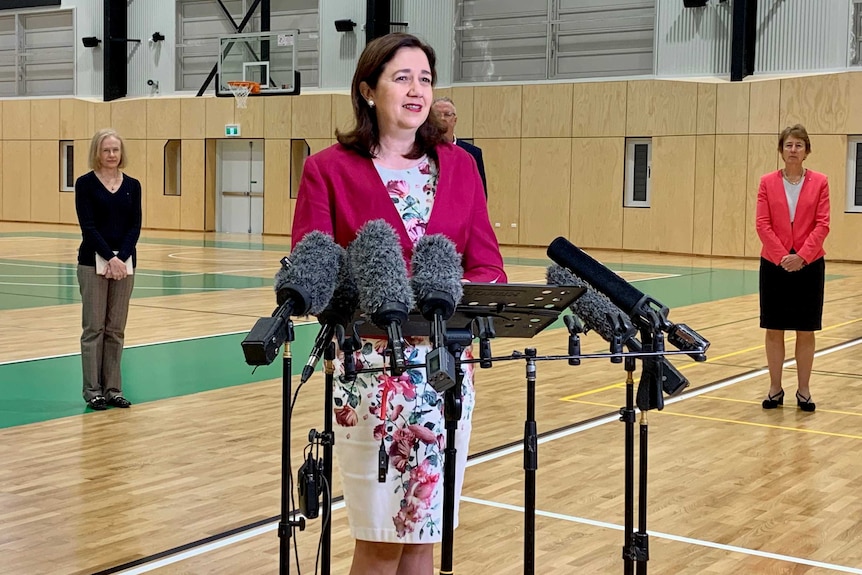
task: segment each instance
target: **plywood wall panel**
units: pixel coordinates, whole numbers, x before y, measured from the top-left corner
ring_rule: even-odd
[[[165,173],[164,152],[165,140],[149,140],[146,144],[146,153],[144,159],[146,163],[146,184],[144,190],[146,198],[144,205],[146,224],[147,228],[174,230],[180,229],[181,215],[181,196],[164,196],[164,177]]]
[[[206,137],[207,117],[207,99],[201,98],[180,98],[181,112],[181,120],[180,125],[182,139],[200,139]],[[218,137],[223,136],[223,128],[221,133]]]
[[[206,122],[205,138],[225,138],[225,125],[235,123],[235,117],[236,105],[233,98],[227,98],[214,97],[210,98],[205,98]]]
[[[748,132],[752,134],[777,134],[782,129],[779,125],[781,84],[780,80],[769,80],[767,81],[756,81],[750,83],[750,107]]]
[[[561,138],[567,138],[572,136],[572,101],[573,93],[572,84],[528,84],[523,87],[522,100],[522,116],[521,137],[526,138],[552,137]]]
[[[112,111],[113,104],[109,102],[97,102],[93,104],[93,129],[90,135],[91,138],[96,131],[106,128],[113,128]],[[120,133],[124,138],[129,137],[124,134]]]
[[[712,251],[714,186],[715,166],[715,135],[699,135],[696,140],[695,177],[693,217],[692,226],[692,254],[710,255]]]
[[[517,138],[521,136],[522,111],[522,86],[486,86],[474,88],[474,104],[473,111],[474,115],[473,138]]]
[[[333,132],[337,130],[343,133],[352,130],[355,126],[355,118],[353,110],[351,97],[347,94],[332,94],[332,122]],[[275,137],[287,137],[288,131],[284,135]]]
[[[2,142],[2,219],[7,220],[24,222],[31,221],[31,160],[30,141],[8,140]]]
[[[570,197],[571,191],[571,139],[543,138],[523,138],[521,143],[520,212],[519,224],[520,228],[519,241],[521,245],[546,246],[557,237],[566,234],[569,230]]]
[[[747,196],[748,135],[717,135],[716,140],[714,198],[713,209],[713,255],[728,256],[745,256],[745,242],[747,221],[745,208]]]
[[[182,132],[182,100],[177,98],[150,98],[146,102],[147,139],[179,139],[183,137]]]
[[[60,173],[59,162],[55,160],[58,154],[58,142],[54,141],[32,141],[30,147],[31,156],[30,161],[30,217],[31,221],[46,222],[60,222]],[[59,104],[56,109],[59,111]]]
[[[475,144],[482,148],[488,187],[488,207],[490,219],[499,243],[509,245],[518,245],[519,235],[521,144],[519,139],[475,139]]]
[[[2,139],[23,141],[31,139],[31,100],[5,100],[2,104]]]
[[[731,82],[717,85],[716,92],[716,134],[745,134],[749,132],[750,83]]]
[[[745,255],[749,257],[760,257],[761,243],[756,231],[756,207],[757,193],[761,177],[765,174],[777,170],[781,162],[778,155],[776,137],[772,135],[750,135],[748,139],[748,163],[745,208]]]
[[[291,171],[291,141],[287,139],[268,139],[265,146],[264,157],[264,169],[266,180],[266,185],[264,194],[263,225],[264,233],[275,234],[290,234],[291,228],[291,210],[290,193]]]
[[[691,82],[681,82],[658,80],[639,80],[628,82],[626,113],[626,135],[632,137],[670,135],[692,135],[696,134],[697,120],[698,84]]]
[[[811,169],[823,173],[827,176],[830,188],[830,199],[831,213],[830,231],[825,243],[827,267],[830,260],[845,260],[862,261],[862,213],[845,213],[847,190],[846,160],[847,138],[843,135],[812,135],[811,142],[813,151],[804,164]],[[827,298],[829,288],[827,285]]]
[[[264,131],[265,138],[282,139],[291,138],[291,122],[293,97],[285,96],[274,96],[261,98],[264,102],[266,119]]]
[[[696,159],[696,136],[673,136],[671,137],[658,137],[653,139],[651,179],[651,206],[650,210],[653,214],[656,243],[655,251],[679,253],[691,253],[693,242],[694,197]],[[624,227],[624,240],[627,231]]]
[[[205,140],[184,140],[182,144],[182,160],[180,210],[180,229],[187,230],[203,231],[205,227],[205,195],[206,191],[205,170]]]
[[[716,130],[716,110],[717,84],[712,83],[708,84],[704,83],[699,83],[697,90],[698,103],[697,106],[697,134],[714,134]]]
[[[781,80],[780,97],[781,105],[779,123],[781,128],[799,123],[803,124],[810,134],[830,134],[843,133],[849,118],[850,80],[848,74],[831,74],[785,79]]]
[[[145,99],[131,100],[124,100],[120,99],[111,103],[111,125],[124,139],[139,139],[143,140],[147,138],[147,108],[149,100]]]
[[[576,245],[583,247],[617,249],[622,248],[622,239],[625,139],[621,137],[605,138],[572,138],[572,170],[570,204],[570,228],[567,237]]]
[[[40,99],[31,101],[31,139],[36,140],[59,140],[60,132],[60,113],[59,100],[51,99]]]
[[[587,83],[573,83],[572,137],[579,137],[595,136],[599,137],[614,136],[625,136],[626,129],[627,83],[620,81],[615,82]]]
[[[263,138],[265,133],[265,101],[268,97],[250,97],[247,102],[247,106],[244,110],[239,108],[235,110],[235,122],[241,125],[241,134],[243,138]]]
[[[91,127],[91,122],[93,110],[93,104],[80,99],[64,99],[59,101],[59,129],[60,127],[59,139],[66,140],[86,139],[92,137],[94,131]]]
[[[474,88],[471,86],[457,86],[451,88],[451,93],[449,97],[452,99],[456,107],[457,114],[456,137],[471,138],[475,138],[475,133]]]
[[[291,120],[291,138],[297,138],[332,139],[334,131],[332,124],[332,97],[328,94],[315,94],[313,95],[303,95],[293,98]]]

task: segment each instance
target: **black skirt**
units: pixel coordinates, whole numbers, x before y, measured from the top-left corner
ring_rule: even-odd
[[[822,314],[824,298],[825,270],[825,259],[821,258],[807,265],[795,272],[789,272],[761,257],[760,274],[760,327],[766,329],[804,331],[816,331],[822,329]]]

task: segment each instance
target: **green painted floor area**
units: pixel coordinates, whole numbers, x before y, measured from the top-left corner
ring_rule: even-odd
[[[126,348],[123,357],[123,379],[124,395],[135,404],[272,379],[281,377],[283,363],[280,355],[271,365],[260,367],[252,374],[253,368],[245,364],[241,344],[246,334],[234,334],[177,342]],[[88,411],[82,399],[80,354],[68,356],[0,365],[0,428],[8,427],[81,414]],[[294,374],[299,373],[307,358],[319,327],[316,323],[296,326],[296,340],[291,346]]]
[[[206,337],[194,340],[127,348],[123,357],[124,393],[135,404],[281,377],[281,359],[252,373],[252,368],[245,364],[240,344],[245,334]],[[0,428],[77,415],[86,411],[81,396],[80,356],[73,356],[0,364]],[[669,276],[635,282],[634,286],[670,308],[672,321],[685,324],[686,318],[673,310],[679,307],[758,293],[758,272],[698,267],[631,265],[612,266],[618,271],[635,271]],[[0,310],[80,302],[74,264],[62,264],[0,260]],[[133,296],[139,298],[216,290],[231,290],[272,285],[270,279],[216,274],[192,274],[140,269]],[[304,364],[319,327],[316,323],[297,326],[293,354],[299,369]],[[240,249],[265,249],[286,253],[286,246],[266,246],[253,242],[204,242],[165,240],[156,243],[199,245]],[[506,264],[546,267],[550,262],[540,259],[506,258]],[[563,327],[559,320],[552,328]],[[842,276],[827,276],[828,281]],[[45,236],[59,237],[54,233]]]
[[[0,259],[0,310],[16,309],[58,305],[81,302],[76,272],[77,264],[62,264],[31,261]],[[141,298],[204,292],[254,288],[273,285],[271,279],[227,274],[191,273],[137,268],[133,298]]]

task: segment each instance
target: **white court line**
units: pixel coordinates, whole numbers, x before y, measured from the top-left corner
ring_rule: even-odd
[[[120,572],[119,575],[138,575],[174,563],[220,549],[255,536],[277,530],[277,521],[240,535],[227,538],[162,559]],[[657,532],[649,531],[650,535],[670,540],[756,556],[862,575],[862,569],[858,569],[739,547]],[[711,386],[669,399],[665,404],[672,404],[766,374],[769,369],[763,369],[728,380],[717,385]],[[538,441],[540,444],[594,428],[605,423],[620,421],[619,415],[614,414],[562,432],[549,435]],[[624,527],[609,523],[537,510],[537,515],[623,531]],[[469,467],[503,457],[522,450],[523,445],[519,445],[470,460],[466,465]],[[522,512],[524,508],[501,503],[486,501],[462,495],[460,500]],[[838,346],[815,353],[815,357],[820,357],[858,345],[862,342],[862,337]],[[344,501],[333,506],[333,511],[344,508]],[[795,364],[795,359],[784,362],[785,367]]]
[[[173,291],[226,291],[242,289],[249,289],[247,288],[237,288],[227,287],[221,288],[199,287],[170,287],[148,286],[135,286],[133,290],[150,290]],[[0,285],[31,287],[71,288],[77,287],[77,283],[63,284],[33,283],[19,282],[0,282]],[[256,289],[266,286],[255,286]]]
[[[277,531],[278,522],[273,522],[248,531],[201,546],[166,557],[158,560],[125,570],[117,572],[117,575],[139,575],[169,565],[223,548],[233,544],[242,542],[267,533]],[[332,506],[333,511],[343,509],[345,505],[343,501]]]
[[[648,530],[648,534],[652,537],[743,554],[788,562],[847,573],[862,574],[862,569],[811,560],[803,558],[745,548],[708,541]],[[576,523],[620,531],[624,531],[626,527],[615,524],[540,510],[536,510],[536,515]],[[461,501],[524,513],[524,507],[462,496]]]
[[[659,275],[652,275],[642,278],[629,279],[625,280],[631,283],[663,279],[682,277],[682,274],[661,274]],[[541,285],[547,285],[547,280],[533,280],[521,282],[515,282],[518,283]],[[646,272],[633,272],[636,273],[648,273]],[[616,272],[619,276],[619,272]]]

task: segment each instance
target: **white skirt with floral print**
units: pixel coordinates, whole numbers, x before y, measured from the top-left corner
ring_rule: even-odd
[[[443,508],[443,465],[446,433],[443,412],[443,397],[427,382],[424,368],[409,369],[398,378],[382,373],[359,374],[353,382],[342,382],[343,364],[336,362],[334,401],[335,452],[338,460],[352,537],[360,540],[409,544],[436,543],[442,540]],[[455,527],[458,523],[458,508],[467,456],[475,398],[472,364],[466,364],[462,389],[462,415],[456,435]],[[363,348],[356,353],[357,369],[382,367],[386,339],[363,339]],[[427,338],[407,338],[407,363],[421,364],[432,347]],[[389,460],[385,483],[378,482],[378,456],[382,443]],[[462,359],[472,359],[471,349],[467,348],[462,355]]]

